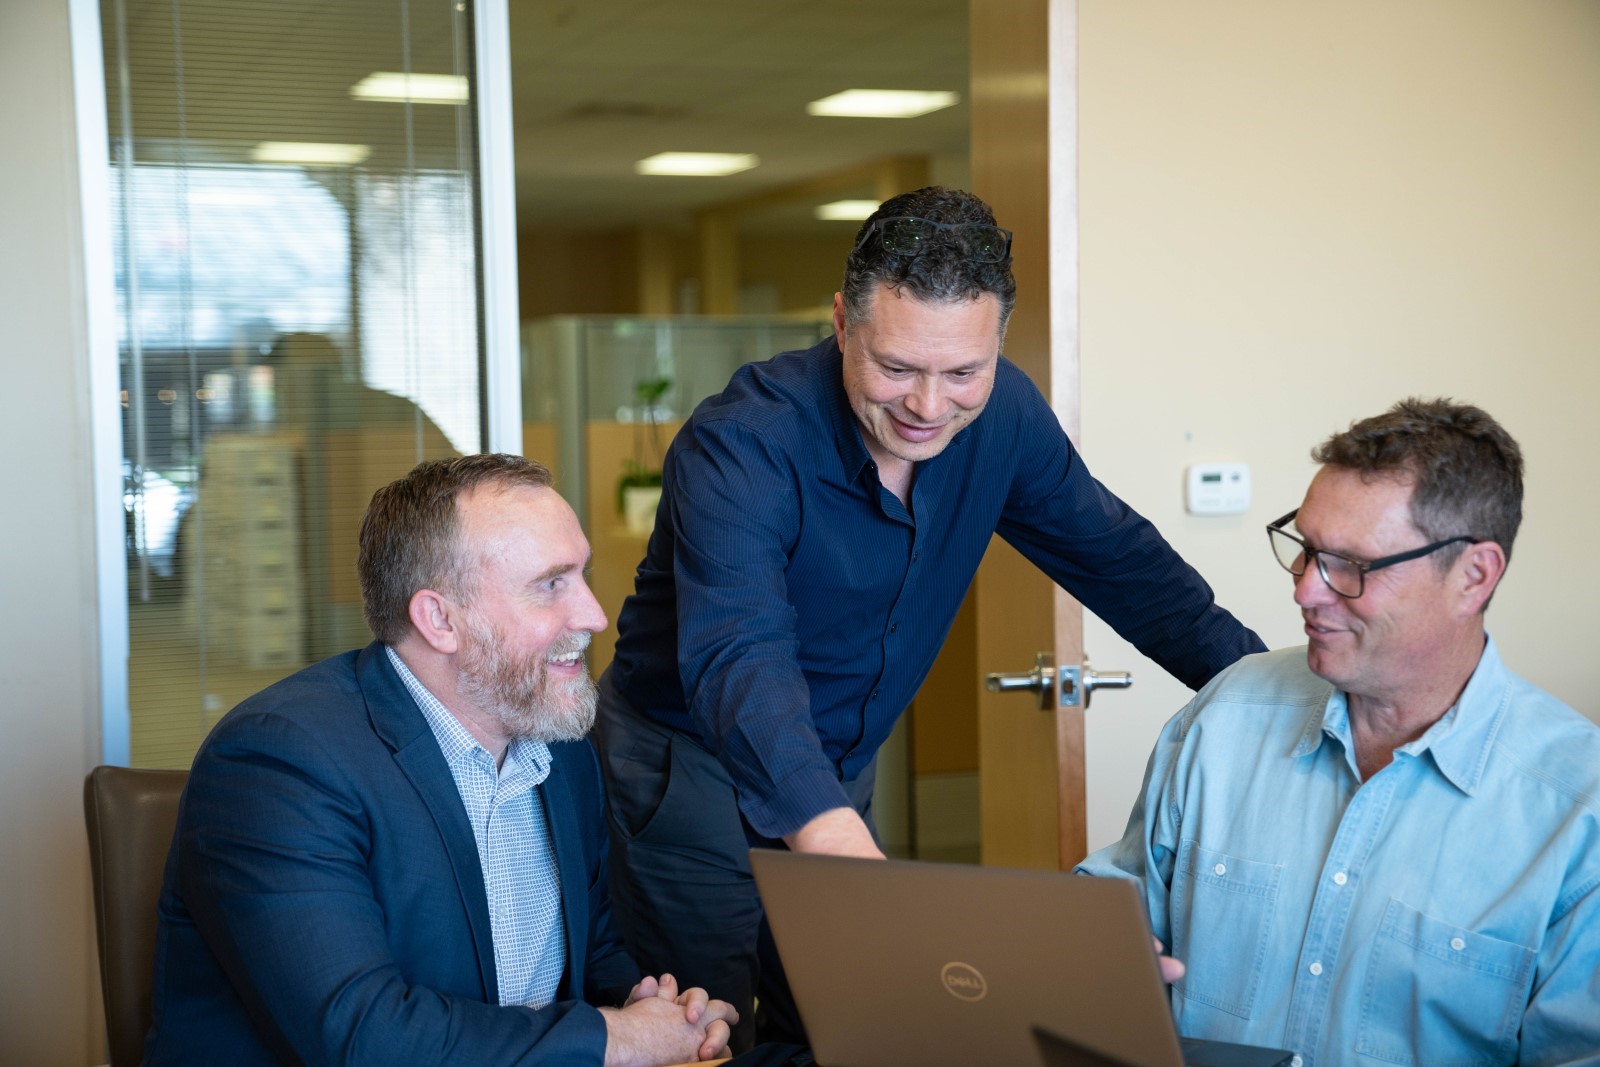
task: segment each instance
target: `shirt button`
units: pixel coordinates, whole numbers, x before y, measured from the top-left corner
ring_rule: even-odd
[[[1219,862],[1214,866],[1213,871],[1215,875],[1220,877],[1225,875],[1227,870],[1226,865]]]
[[[1311,963],[1308,969],[1313,976],[1320,976],[1323,971],[1323,967],[1319,960],[1318,962]]]
[[[893,635],[898,629],[898,623],[891,623],[888,632]]]
[[[871,700],[877,700],[879,696],[879,690],[874,690],[871,694]]]
[[[1303,1060],[1298,1054],[1293,1056],[1290,1062],[1290,1067],[1303,1067]]]
[[[914,553],[912,557],[912,562],[914,563],[920,561],[920,554]]]
[[[1463,938],[1456,936],[1451,939],[1449,943],[1451,948],[1455,951],[1459,952],[1464,950],[1466,944]]]
[[[1332,879],[1336,885],[1342,886],[1346,884],[1348,880],[1347,872],[1339,871],[1332,876]]]

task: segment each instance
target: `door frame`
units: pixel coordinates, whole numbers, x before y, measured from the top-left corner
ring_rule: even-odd
[[[1079,317],[1077,127],[1077,0],[985,0],[971,5],[970,62],[972,189],[991,204],[1000,222],[1017,233],[1012,267],[1018,283],[1017,305],[1004,350],[1042,389],[1075,446],[1079,438]],[[984,864],[1069,869],[1086,853],[1086,809],[1083,707],[1039,711],[1025,694],[990,694],[983,685],[986,672],[1026,670],[1033,650],[1052,652],[1057,666],[1082,663],[1082,606],[996,537],[975,581],[978,673],[971,681],[978,695],[981,847]]]

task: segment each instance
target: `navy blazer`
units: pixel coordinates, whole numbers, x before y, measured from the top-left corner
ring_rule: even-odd
[[[552,744],[552,771],[541,788],[558,863],[569,955],[557,1002],[544,1009],[499,1006],[490,916],[475,839],[451,772],[428,724],[379,643],[305,669],[240,704],[220,721],[199,750],[184,794],[160,900],[152,1028],[145,1051],[148,1064],[484,1064],[601,1063],[605,1044],[604,1022],[594,1004],[620,1004],[639,975],[613,927],[608,897],[602,787],[595,755],[588,742]]]

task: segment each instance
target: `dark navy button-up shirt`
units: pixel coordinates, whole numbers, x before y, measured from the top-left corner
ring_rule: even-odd
[[[924,681],[993,535],[997,533],[1147,655],[1194,688],[1243,655],[1265,649],[1258,637],[1215,604],[1211,588],[1170,547],[1155,528],[1091,477],[1043,395],[1015,365],[1001,357],[988,406],[938,456],[917,464],[909,510],[881,484],[843,387],[840,350],[832,340],[739,369],[723,392],[702,402],[676,437],[665,458],[663,498],[634,592],[622,607],[612,678],[620,693],[643,714],[697,736],[729,769],[745,819],[759,835],[774,838],[795,831],[819,813],[848,804],[841,784],[864,770]]]

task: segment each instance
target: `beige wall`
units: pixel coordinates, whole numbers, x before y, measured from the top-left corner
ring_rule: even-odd
[[[1512,668],[1593,717],[1600,709],[1600,658],[1594,654],[1600,574],[1590,542],[1600,525],[1593,461],[1600,379],[1600,4],[1550,0],[1359,0],[1330,6],[1246,0],[1190,5],[1147,0],[1085,0],[1080,4],[1083,438],[1091,469],[1158,525],[1215,585],[1220,599],[1275,646],[1302,643],[1287,579],[1270,559],[1262,525],[1298,503],[1313,469],[1306,452],[1321,437],[1410,393],[1447,394],[1484,405],[1524,444],[1528,466],[1524,534],[1487,622]],[[1089,723],[1090,847],[1119,834],[1154,734],[1187,693],[1092,619],[1085,643],[1100,666],[1136,670],[1136,689],[1096,701]],[[1183,513],[1180,479],[1188,463],[1245,460],[1255,474],[1254,506],[1241,517],[1201,519]]]
[[[75,1065],[104,1062],[81,793],[83,776],[99,753],[98,676],[85,310],[67,10],[64,0],[0,3],[0,98],[12,102],[0,112],[0,353],[9,401],[3,427],[10,499],[0,533],[10,619],[0,657],[0,904],[0,1064]]]

